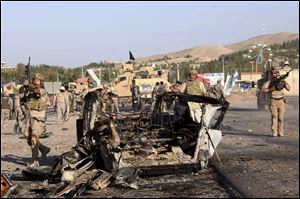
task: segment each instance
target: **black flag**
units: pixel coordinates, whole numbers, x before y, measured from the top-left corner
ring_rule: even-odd
[[[132,54],[130,50],[129,52],[130,61],[131,60],[135,61],[135,59]]]

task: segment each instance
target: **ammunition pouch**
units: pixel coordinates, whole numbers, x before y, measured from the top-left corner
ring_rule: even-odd
[[[42,111],[46,109],[46,103],[42,101],[34,100],[32,100],[28,102],[28,105],[31,110],[33,110]]]

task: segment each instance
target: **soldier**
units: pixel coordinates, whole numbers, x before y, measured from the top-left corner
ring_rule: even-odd
[[[10,102],[11,102],[9,105],[9,120],[15,119],[14,118],[14,102],[13,98],[9,95],[7,96],[10,98]]]
[[[73,110],[72,114],[75,115],[76,115],[77,103],[77,96],[76,92],[77,92],[75,87],[72,91],[73,96],[72,105],[72,112]]]
[[[160,83],[158,82],[157,81],[153,89],[152,96],[153,100],[155,101],[158,90]]]
[[[132,106],[134,110],[134,112],[137,112],[139,109],[140,104],[139,93],[139,87],[136,85],[135,80],[132,80],[131,92],[132,94]]]
[[[108,85],[105,85],[101,91],[102,102],[101,111],[105,113],[109,113],[110,106],[109,99],[108,89]]]
[[[14,131],[15,133],[19,134],[23,133],[21,131],[21,126],[23,125],[21,125],[23,117],[23,112],[21,108],[21,104],[20,100],[22,92],[22,91],[23,90],[19,89],[19,93],[16,94],[14,98],[14,108],[16,119],[15,117],[16,122],[15,124]]]
[[[270,108],[272,120],[272,126],[271,126],[274,138],[275,137],[280,136],[284,136],[283,130],[283,126],[285,107],[285,101],[284,96],[283,89],[286,89],[288,91],[290,90],[290,86],[285,80],[281,80],[277,85],[272,85],[272,87],[270,87],[271,82],[275,80],[280,77],[279,70],[273,67],[271,70],[272,74],[272,77],[271,81],[267,81],[262,87],[262,92],[266,92],[264,93],[271,92]]]
[[[72,104],[71,105],[72,101],[72,96],[71,92],[70,92],[68,87],[65,87],[65,92],[64,92],[66,103],[66,111],[64,117],[64,119],[67,121],[68,120],[70,115],[70,111]]]
[[[27,98],[29,91],[29,81],[26,79],[25,79],[22,86],[19,89],[19,90],[18,94],[15,95],[14,100],[14,108],[16,117],[16,121],[14,129],[15,133],[22,134],[22,132],[24,132],[23,126],[25,126],[22,124],[26,123],[27,118],[26,107],[25,109],[25,104],[27,104]]]
[[[159,86],[157,90],[157,94],[164,94],[165,92],[164,84],[162,80],[159,84]]]
[[[174,101],[174,110],[173,108],[174,114],[174,121],[176,121],[176,123],[180,124],[184,121],[182,116],[183,116],[186,111],[188,107],[187,105],[181,98],[177,97],[176,97]],[[181,83],[183,82],[177,81],[176,80],[176,84],[170,87],[171,92],[178,93],[184,93],[185,87],[186,86]]]
[[[4,126],[5,128],[7,124],[10,116],[10,107],[14,106],[13,105],[12,99],[10,97],[8,93],[8,91],[4,91],[4,94],[2,98],[1,99],[1,118],[2,122],[1,122]]]
[[[55,104],[57,115],[58,122],[59,121],[65,119],[65,116],[67,108],[67,101],[65,93],[65,87],[63,86],[61,86],[59,90],[61,92],[57,94],[55,98]]]
[[[70,115],[73,115],[75,110],[74,105],[75,96],[74,91],[75,89],[73,87],[69,87],[68,91],[69,95],[69,103]]]
[[[76,88],[75,93],[75,98],[74,96],[75,100],[75,114],[77,114],[77,111],[80,111],[80,108],[79,108],[82,103],[81,99],[81,95],[80,90]]]
[[[47,101],[48,95],[46,90],[43,86],[44,76],[39,73],[34,75],[32,82],[34,86],[30,88],[28,98],[28,102],[26,106],[29,112],[29,123],[30,125],[28,129],[26,130],[25,135],[27,142],[31,147],[32,155],[32,164],[28,165],[34,167],[39,166],[38,157],[39,149],[43,157],[47,157],[45,156],[50,152],[50,148],[44,145],[39,141],[39,137],[45,128],[46,113]]]
[[[112,111],[113,112],[119,113],[119,109],[118,96],[115,91],[114,87],[111,87],[110,97],[112,101],[112,107],[111,105]]]
[[[176,71],[176,67],[175,66],[171,66],[171,67],[168,73],[168,82],[173,85],[177,84],[176,83],[176,78],[177,80],[176,74],[177,76]]]
[[[208,93],[202,81],[196,81],[198,72],[195,70],[190,70],[189,73],[189,78],[190,78],[185,84],[185,88],[184,92],[188,94],[195,95],[208,96]],[[189,102],[188,103],[190,111],[190,114],[194,122],[200,123],[201,122],[202,112],[203,103]]]
[[[157,81],[153,89],[152,94],[152,98],[154,103],[152,103],[151,110],[153,110],[155,105],[156,99],[157,94],[160,83],[158,82]]]
[[[87,81],[88,85],[88,89],[92,89],[92,88],[96,87],[94,82],[92,78],[90,77],[89,76]]]
[[[161,81],[159,86],[157,92],[158,95],[162,95],[166,93],[167,91],[167,85],[163,83],[165,82]],[[164,98],[163,96],[161,104],[161,108],[162,112],[167,112],[167,104]]]
[[[223,87],[221,83],[221,80],[219,80],[218,79],[217,84],[215,84],[212,88],[212,92],[216,98],[220,100],[224,100],[225,99],[223,91]]]
[[[77,97],[77,106],[78,104],[77,108],[79,109],[79,116],[82,120],[83,115],[84,99],[86,94],[88,94],[89,90],[88,85],[85,85],[83,89],[79,94]]]

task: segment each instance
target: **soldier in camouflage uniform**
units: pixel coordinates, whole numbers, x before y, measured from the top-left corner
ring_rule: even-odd
[[[271,92],[270,108],[272,120],[272,124],[271,126],[274,138],[275,137],[280,136],[284,136],[283,129],[284,116],[285,108],[285,101],[284,96],[283,89],[286,89],[288,92],[290,89],[290,85],[284,80],[283,80],[278,84],[271,87],[269,86],[272,80],[274,81],[275,79],[280,77],[280,75],[278,69],[274,68],[273,67],[271,71],[272,73],[272,79],[271,81],[267,81],[262,87],[262,92]]]
[[[163,84],[165,83],[162,81],[161,81],[159,86],[157,90],[157,95],[161,95],[165,94],[168,90],[167,88],[167,84]],[[163,96],[161,104],[161,108],[162,112],[167,112],[167,103],[164,97],[165,96]]]
[[[45,156],[50,152],[50,148],[44,145],[40,142],[39,137],[44,130],[45,129],[46,111],[48,95],[46,90],[43,86],[44,76],[38,72],[33,78],[33,85],[30,89],[28,97],[28,102],[26,107],[29,112],[29,122],[30,126],[25,133],[25,135],[27,142],[31,147],[32,153],[32,164],[28,165],[34,167],[39,166],[38,157],[39,149],[43,157],[47,157]]]
[[[219,80],[218,79],[217,84],[214,85],[212,89],[212,92],[217,99],[221,100],[225,99],[223,91],[223,87],[221,83],[221,80]]]
[[[28,94],[29,84],[29,80],[25,79],[22,86],[20,88],[18,94],[15,95],[14,100],[14,108],[16,119],[15,127],[14,128],[14,132],[18,134],[22,134],[24,130],[23,127],[25,125],[23,125],[26,121],[26,116],[27,116],[26,112],[25,105],[27,102],[24,96]]]
[[[15,124],[14,131],[15,133],[20,134],[22,133],[21,130],[23,116],[23,112],[21,108],[21,104],[20,100],[21,96],[21,90],[19,90],[19,93],[15,95],[14,100],[14,108],[16,119],[15,117],[16,122]]]
[[[72,94],[70,93],[68,88],[65,88],[65,92],[64,93],[66,101],[66,109],[65,113],[64,118],[66,121],[69,119],[71,107],[72,106],[71,102],[72,104]]]
[[[76,103],[75,94],[74,90],[76,90],[72,87],[71,86],[68,90],[69,94],[69,102],[70,114],[68,115],[74,115],[74,114],[76,107],[73,105],[77,105],[74,103]]]
[[[111,112],[118,113],[119,113],[119,109],[118,96],[116,92],[115,91],[114,87],[111,87],[109,94],[111,101]]]
[[[134,110],[134,112],[137,112],[139,109],[140,104],[139,93],[139,87],[136,85],[135,80],[132,80],[131,92],[132,96],[132,107]]]
[[[189,73],[189,77],[190,79],[185,83],[185,87],[184,92],[191,95],[195,95],[208,96],[208,93],[202,81],[196,81],[198,72],[195,70],[190,70]],[[201,122],[202,112],[203,103],[192,102],[188,102],[189,107],[190,111],[190,115],[195,122],[199,123]]]
[[[160,83],[158,82],[157,81],[153,89],[152,94],[152,98],[154,103],[152,103],[151,110],[154,110],[156,99],[157,93]]]
[[[57,115],[57,119],[58,121],[62,121],[66,118],[67,104],[68,103],[67,96],[65,94],[65,89],[62,85],[59,90],[60,90],[60,94],[59,92],[55,97],[55,104]]]
[[[102,102],[101,111],[105,113],[109,113],[110,107],[111,102],[110,104],[110,102],[108,90],[108,86],[107,85],[105,86],[104,87],[101,92],[101,96]]]
[[[10,116],[10,110],[13,105],[12,99],[10,97],[8,93],[8,91],[4,91],[4,94],[2,98],[1,99],[1,122],[4,126],[4,128],[7,124]]]

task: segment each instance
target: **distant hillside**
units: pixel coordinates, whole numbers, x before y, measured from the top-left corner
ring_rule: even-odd
[[[189,57],[188,60],[197,58],[198,56],[200,60],[205,61],[209,61],[212,59],[218,58],[220,55],[230,53],[232,52],[232,50],[224,47],[222,46],[214,46],[202,45],[200,46],[191,48],[180,51],[169,53],[158,55],[156,55],[144,58],[139,59],[136,61],[143,61],[156,60],[163,59],[165,55],[166,56],[172,59],[180,58]]]
[[[239,51],[247,49],[253,45],[259,43],[271,44],[280,43],[298,38],[299,38],[299,33],[280,32],[282,33],[271,34],[267,34],[254,37],[247,40],[236,43],[223,46],[213,46],[205,45],[197,46],[192,48],[174,52],[163,54],[146,57],[137,59],[137,62],[145,62],[163,60],[165,56],[172,59],[170,61],[179,62],[192,60],[197,58],[201,61],[210,61],[217,58],[221,55]]]
[[[258,43],[261,42],[271,45],[274,44],[280,44],[287,41],[293,40],[297,38],[299,38],[299,34],[294,33],[282,32],[281,33],[273,34],[267,34],[254,37],[251,38],[245,41],[240,42],[224,46],[227,48],[233,50],[234,52],[247,49],[253,45]]]

